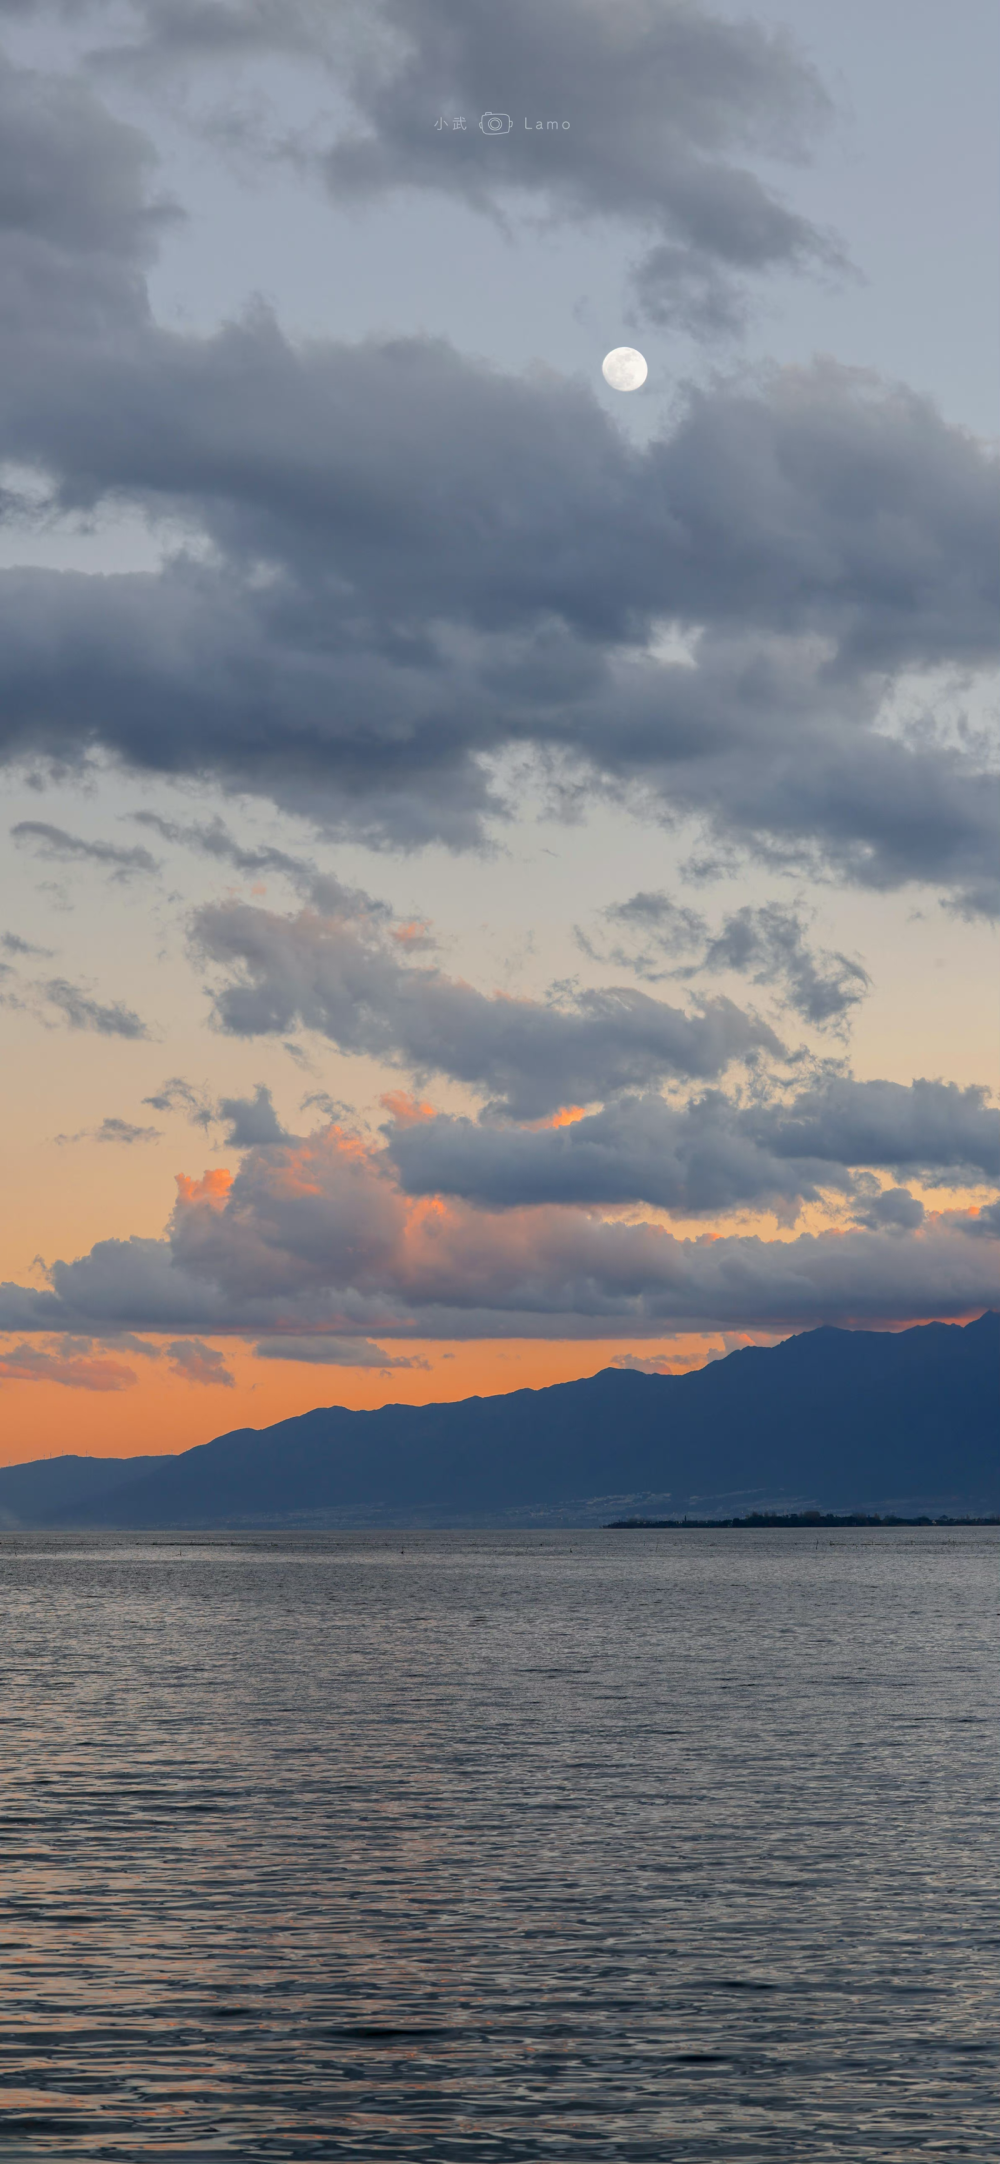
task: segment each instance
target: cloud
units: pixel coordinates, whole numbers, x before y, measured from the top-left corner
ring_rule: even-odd
[[[70,1143],[85,1140],[93,1140],[98,1142],[131,1145],[151,1142],[161,1138],[161,1131],[155,1127],[135,1125],[116,1116],[106,1116],[97,1128],[80,1131],[72,1135],[59,1135],[55,1138],[58,1143]]]
[[[161,328],[150,314],[140,269],[154,234],[142,141],[82,93],[49,164],[64,88],[8,67],[0,96],[17,118],[0,264],[10,298],[3,331],[0,453],[47,474],[54,508],[116,507],[190,531],[200,545],[152,572],[100,577],[32,569],[0,573],[0,757],[84,767],[99,751],[144,774],[196,777],[269,798],[355,840],[476,845],[510,806],[509,765],[533,758],[554,776],[705,829],[714,846],[881,889],[922,881],[971,911],[996,902],[995,791],[976,746],[892,728],[887,705],[902,679],[981,669],[996,653],[996,467],[984,449],[908,389],[832,363],[718,379],[681,397],[667,429],[639,449],[589,386],[551,374],[510,376],[428,337],[293,345],[262,306],[208,337]],[[573,70],[605,65],[630,110],[638,70],[656,119],[606,138],[626,201],[679,204],[660,167],[676,155],[674,109],[748,128],[770,66],[798,76],[782,40],[687,9],[615,19],[574,6]],[[407,3],[408,34],[462,71],[490,36],[482,10],[462,22]],[[554,59],[559,46],[546,9],[519,9],[503,49]],[[389,184],[390,133],[364,151],[371,185]],[[656,643],[666,623],[689,635],[690,661],[681,666]],[[371,95],[395,116],[413,60]],[[727,85],[720,101],[694,67],[695,52]],[[566,200],[589,203],[585,154]],[[716,176],[702,202],[729,230]],[[398,151],[411,174],[413,109]],[[744,240],[730,267],[771,246]],[[755,195],[736,187],[749,233]],[[452,150],[427,130],[426,158]]]
[[[683,1360],[666,1354],[653,1354],[647,1356],[623,1353],[616,1355],[609,1364],[617,1369],[645,1374],[670,1375],[686,1371],[686,1366]]]
[[[441,1115],[423,1124],[390,1127],[388,1148],[407,1193],[457,1195],[494,1209],[558,1203],[601,1207],[641,1201],[682,1216],[708,1215],[740,1208],[795,1210],[827,1189],[851,1193],[853,1182],[846,1168],[814,1158],[784,1159],[755,1136],[752,1121],[717,1091],[684,1107],[672,1107],[656,1094],[630,1097],[570,1124],[532,1130]]]
[[[1000,1199],[977,1211],[971,1211],[964,1218],[955,1217],[956,1227],[970,1237],[988,1238],[1000,1237]]]
[[[132,814],[135,822],[160,834],[164,840],[183,846],[249,875],[268,873],[288,879],[294,887],[313,898],[327,888],[339,893],[338,882],[324,878],[312,861],[268,845],[251,847],[238,843],[217,815],[211,822],[178,822],[148,811]]]
[[[136,128],[112,116],[83,77],[15,67],[0,54],[0,194],[3,229],[22,243],[21,253],[11,250],[15,278],[6,295],[14,308],[31,300],[31,260],[25,251],[28,243],[59,261],[71,283],[74,265],[86,258],[94,267],[92,284],[80,288],[81,303],[124,299],[127,288],[119,266],[136,266],[148,260],[165,225],[178,216],[176,208],[148,201],[148,190],[157,158],[147,138]]]
[[[382,1093],[379,1099],[380,1106],[385,1110],[394,1126],[402,1127],[436,1117],[434,1107],[428,1103],[419,1101],[406,1091],[394,1090]]]
[[[160,1359],[164,1349],[159,1345],[137,1336],[127,1330],[119,1330],[111,1336],[105,1335],[105,1343],[111,1345],[113,1350],[155,1360]]]
[[[878,1079],[863,1081],[833,1076],[803,1092],[787,1105],[761,1106],[754,1115],[755,1134],[779,1155],[828,1158],[848,1164],[886,1167],[931,1181],[939,1175],[946,1182],[1000,1179],[1000,1115],[988,1101],[988,1092],[977,1084],[964,1087],[939,1080],[917,1078],[909,1086]]]
[[[541,11],[528,0],[508,0],[501,20],[489,9],[454,10],[446,0],[384,0],[375,12],[384,36],[364,40],[347,78],[361,127],[334,143],[324,163],[334,197],[355,201],[414,186],[451,194],[478,210],[508,210],[514,200],[561,223],[613,217],[661,236],[637,269],[637,292],[652,314],[702,329],[732,328],[742,314],[741,274],[829,261],[837,254],[829,240],[784,205],[735,155],[800,156],[831,109],[817,77],[789,39],[749,22],[727,22],[696,5],[670,8],[580,6],[577,0],[553,0]],[[510,137],[485,143],[476,125],[483,98],[511,113]],[[439,113],[468,115],[470,126],[441,140],[432,124]],[[526,117],[567,121],[557,134],[523,125]]]
[[[31,955],[51,957],[52,950],[30,942],[18,935],[7,932],[0,937],[0,944],[6,952],[22,957]]]
[[[240,902],[204,906],[194,917],[194,944],[207,961],[228,968],[230,977],[213,998],[217,1025],[231,1036],[283,1035],[298,1025],[319,1031],[345,1052],[363,1053],[422,1072],[440,1072],[482,1091],[517,1117],[539,1117],[572,1100],[583,1102],[669,1074],[712,1078],[735,1060],[782,1049],[772,1029],[725,999],[713,1000],[693,1015],[631,988],[614,987],[537,1001],[485,994],[431,966],[416,965],[372,917],[324,917],[310,910],[288,918]]]
[[[875,1230],[883,1228],[911,1231],[921,1224],[925,1215],[924,1204],[905,1188],[893,1187],[874,1195],[865,1207],[857,1212],[855,1222]]]
[[[203,1386],[235,1387],[234,1378],[226,1366],[223,1354],[196,1339],[171,1341],[164,1349],[171,1370],[186,1381]]]
[[[322,1113],[328,1122],[335,1123],[351,1118],[350,1108],[343,1103],[333,1099],[328,1092],[320,1090],[307,1093],[300,1101],[300,1110],[315,1109]]]
[[[161,1112],[182,1111],[192,1124],[207,1131],[215,1124],[225,1125],[224,1144],[235,1149],[287,1141],[291,1138],[279,1122],[268,1086],[257,1083],[252,1097],[224,1097],[215,1102],[204,1086],[197,1088],[182,1077],[171,1077],[159,1090],[142,1101]],[[335,1108],[324,1093],[312,1093],[303,1103],[320,1105],[331,1116],[344,1108]]]
[[[418,1356],[391,1356],[382,1348],[366,1339],[351,1339],[317,1335],[308,1337],[291,1336],[260,1339],[254,1348],[255,1358],[323,1365],[345,1366],[385,1371],[397,1369],[428,1369],[429,1363]]]
[[[660,953],[673,957],[694,952],[703,946],[709,935],[707,923],[702,914],[689,906],[677,904],[663,891],[639,891],[622,903],[612,904],[601,912],[608,923],[632,935],[636,943],[632,950],[620,949],[622,959],[628,958],[633,967],[640,967],[648,974],[659,958],[637,944],[639,940],[652,941]]]
[[[199,1090],[181,1077],[167,1078],[158,1092],[144,1098],[143,1103],[161,1112],[169,1112],[182,1109],[191,1122],[207,1130],[216,1117],[215,1109],[204,1088]]]
[[[755,984],[780,986],[790,1006],[806,1020],[820,1027],[832,1023],[839,1025],[870,989],[871,980],[862,965],[839,952],[812,951],[805,938],[801,924],[793,910],[773,902],[757,908],[745,906],[729,916],[720,934],[710,942],[701,964],[708,971],[729,969],[750,976]]]
[[[701,914],[660,892],[642,892],[601,912],[606,923],[627,936],[613,947],[606,958],[655,981],[667,975],[690,978],[704,972],[730,971],[749,976],[754,983],[778,988],[790,1008],[816,1027],[843,1027],[852,1009],[866,996],[872,982],[860,962],[839,952],[810,947],[801,914],[786,905],[770,903],[757,907],[746,905],[729,915],[714,936]],[[579,930],[577,936],[587,953],[595,954],[592,942]],[[677,956],[691,957],[678,966]]]
[[[20,171],[46,171],[45,187],[13,178],[0,252],[10,298],[3,334],[0,453],[47,474],[54,508],[112,506],[188,529],[200,544],[152,573],[103,576],[21,569],[0,574],[0,754],[82,767],[99,751],[142,773],[202,778],[266,797],[356,839],[476,845],[509,804],[511,758],[707,830],[713,845],[879,888],[923,881],[972,910],[995,898],[995,813],[977,747],[890,728],[885,704],[903,678],[982,668],[996,653],[997,486],[991,457],[910,390],[828,362],[714,381],[683,395],[666,430],[639,449],[590,387],[550,374],[511,376],[426,337],[292,345],[263,307],[207,337],[160,328],[150,314],[139,270],[152,235],[141,145],[94,102],[45,170],[60,91],[8,68],[1,95],[18,113]],[[774,40],[685,11],[640,34],[634,19],[613,35],[636,58],[689,35],[762,56]],[[656,643],[666,623],[689,635],[690,665],[677,664]],[[578,33],[591,58],[612,33],[594,10]],[[718,110],[749,113],[754,67]],[[683,70],[669,95],[696,108],[705,92]],[[634,128],[615,153],[627,168],[640,149]],[[556,51],[522,15],[516,37]],[[671,136],[658,96],[651,143]],[[450,10],[456,52],[473,51]]]
[[[217,1116],[230,1124],[225,1140],[231,1146],[239,1148],[282,1142],[290,1139],[278,1120],[268,1087],[258,1083],[253,1098],[224,1098],[219,1101]]]
[[[751,168],[760,159],[802,161],[832,110],[818,76],[787,33],[721,18],[699,5],[581,5],[579,0],[506,0],[501,18],[489,7],[454,8],[448,0],[374,0],[363,15],[303,3],[188,6],[147,0],[132,12],[138,32],[103,55],[158,81],[171,66],[185,70],[281,53],[331,67],[346,115],[318,163],[322,178],[338,203],[368,202],[401,190],[425,189],[506,221],[517,209],[556,225],[616,219],[630,239],[656,237],[634,269],[634,295],[650,316],[702,332],[730,331],[743,320],[748,282],[771,270],[837,264],[838,245],[795,212]],[[483,103],[512,117],[510,132],[492,141],[477,127]],[[315,163],[314,127],[294,152],[299,162]]]
[[[37,821],[21,821],[10,829],[13,839],[32,848],[37,854],[50,861],[66,863],[89,861],[108,869],[115,880],[123,882],[138,876],[155,873],[160,867],[147,849],[140,846],[125,848],[112,844],[91,841],[72,835],[53,825]]]
[[[45,1382],[97,1392],[119,1391],[132,1386],[137,1379],[131,1369],[102,1353],[93,1355],[88,1348],[81,1350],[70,1347],[34,1348],[23,1342],[0,1353],[0,1379],[11,1381]]]
[[[754,1208],[794,1217],[803,1203],[855,1193],[857,1169],[876,1166],[954,1185],[1000,1179],[1000,1113],[987,1105],[985,1090],[927,1081],[904,1085],[831,1077],[790,1099],[744,1105],[714,1090],[677,1107],[654,1093],[629,1097],[569,1124],[532,1129],[443,1115],[419,1123],[393,1120],[387,1128],[389,1153],[405,1192],[416,1195],[446,1194],[497,1209],[556,1203],[601,1207],[641,1201],[684,1217]],[[866,1223],[903,1222],[891,1209],[867,1199]],[[907,1199],[911,1224],[919,1223],[920,1205]]]
[[[247,1152],[235,1177],[219,1170],[179,1182],[177,1204],[165,1239],[104,1240],[76,1261],[52,1264],[46,1290],[11,1285],[0,1289],[0,1326],[10,1330],[233,1334],[261,1340],[314,1333],[350,1339],[631,1338],[705,1329],[793,1330],[823,1323],[869,1326],[976,1314],[997,1299],[996,1228],[953,1211],[916,1228],[838,1230],[769,1240],[749,1235],[679,1239],[657,1224],[606,1221],[591,1212],[557,1205],[490,1213],[461,1202],[412,1200],[402,1193],[383,1154],[331,1129],[304,1142]]]
[[[95,1133],[95,1139],[100,1142],[107,1142],[131,1144],[156,1140],[160,1138],[160,1130],[147,1126],[138,1126],[113,1116],[106,1116]]]
[[[71,1029],[89,1031],[130,1040],[148,1039],[150,1032],[136,1012],[120,1002],[101,1004],[81,987],[61,978],[41,982],[36,989],[46,1002],[57,1009]]]

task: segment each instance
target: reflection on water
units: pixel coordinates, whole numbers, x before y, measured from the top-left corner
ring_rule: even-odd
[[[989,2156],[993,1736],[991,1690],[997,1533],[882,1532],[339,1536],[236,1540],[2,1538],[3,1983],[0,2157],[472,2160],[947,2158]]]

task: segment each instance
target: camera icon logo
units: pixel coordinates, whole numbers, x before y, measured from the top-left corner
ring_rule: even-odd
[[[479,123],[480,130],[486,134],[493,135],[507,134],[511,131],[512,123],[511,118],[508,114],[491,113],[482,114]]]

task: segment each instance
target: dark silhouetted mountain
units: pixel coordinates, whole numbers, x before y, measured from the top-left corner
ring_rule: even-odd
[[[59,1514],[79,1504],[104,1498],[111,1490],[169,1460],[151,1456],[126,1459],[61,1456],[0,1468],[0,1530],[44,1522],[49,1514]]]
[[[609,1368],[588,1380],[455,1403],[354,1412],[333,1406],[264,1429],[240,1429],[175,1457],[121,1462],[122,1481],[100,1492],[22,1496],[21,1523],[134,1527],[588,1524],[634,1509],[717,1515],[762,1508],[901,1508],[983,1513],[1000,1507],[1000,1463],[997,1452],[997,1385],[1000,1315],[990,1314],[967,1326],[933,1324],[895,1333],[818,1329],[769,1348],[745,1348],[684,1377],[663,1377]],[[13,1512],[2,1483],[44,1468],[21,1467],[0,1475],[0,1508]],[[77,1467],[95,1461],[47,1461]]]

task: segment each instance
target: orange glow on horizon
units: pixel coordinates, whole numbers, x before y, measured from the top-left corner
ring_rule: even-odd
[[[110,1390],[68,1389],[52,1381],[10,1378],[4,1382],[5,1425],[0,1464],[14,1464],[64,1454],[119,1457],[178,1453],[242,1427],[260,1429],[319,1407],[337,1405],[359,1411],[396,1403],[422,1405],[509,1393],[584,1378],[616,1364],[658,1366],[662,1373],[684,1374],[744,1343],[765,1341],[765,1334],[743,1331],[678,1334],[668,1339],[469,1341],[441,1345],[424,1340],[384,1341],[388,1359],[415,1359],[420,1365],[383,1370],[260,1360],[243,1341],[219,1336],[203,1340],[222,1352],[235,1388],[194,1386],[159,1363],[113,1350],[115,1364],[126,1360],[135,1373],[135,1386]],[[94,1347],[93,1365],[113,1356]],[[915,1326],[912,1322],[894,1322],[894,1332]],[[951,1321],[973,1321],[979,1310]]]
[[[394,1403],[418,1405],[539,1388],[592,1375],[631,1354],[643,1359],[680,1348],[643,1341],[480,1341],[442,1345],[420,1341],[384,1341],[388,1358],[411,1358],[427,1365],[384,1370],[259,1360],[244,1342],[220,1336],[203,1340],[222,1352],[236,1388],[193,1386],[156,1362],[133,1356],[128,1363],[136,1371],[136,1386],[112,1393],[70,1390],[48,1381],[9,1380],[3,1385],[6,1417],[0,1464],[13,1464],[67,1453],[100,1456],[175,1454],[241,1427],[261,1428],[319,1407],[337,1405],[360,1411]],[[720,1346],[718,1335],[685,1339],[683,1365],[700,1367]]]

